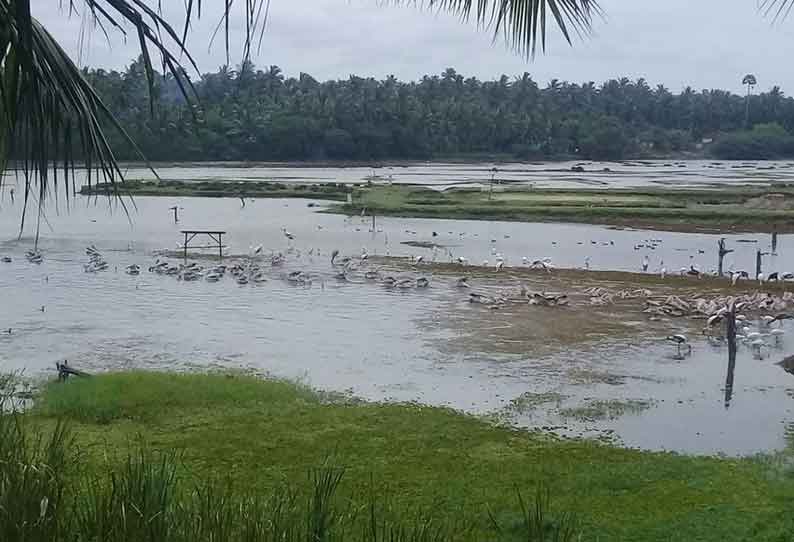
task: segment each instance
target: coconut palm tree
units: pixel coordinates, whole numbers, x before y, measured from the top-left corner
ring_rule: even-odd
[[[73,61],[43,25],[31,15],[31,0],[0,0],[0,155],[0,172],[4,171],[12,158],[24,179],[25,208],[30,197],[39,203],[39,211],[48,195],[57,194],[60,186],[68,197],[70,177],[74,189],[74,162],[83,163],[89,172],[88,182],[105,181],[115,191],[123,176],[103,130],[106,121],[123,134],[128,144],[136,148]],[[153,0],[68,0],[50,0],[54,9],[80,10],[107,36],[115,32],[138,42],[149,87],[151,109],[154,83],[153,56],[160,59],[164,70],[172,76],[187,99],[194,99],[189,73],[198,74],[198,69],[186,45],[191,20],[201,16],[202,0],[184,0],[185,13],[180,21],[167,21]],[[585,34],[589,29],[593,15],[599,11],[597,0],[429,0],[424,4],[431,10],[442,9],[490,28],[524,54],[533,55],[538,45],[544,50],[548,18],[570,43],[572,33]],[[225,1],[219,26],[223,31],[228,58],[231,10],[243,10],[246,31],[242,57],[247,61],[264,29],[270,0],[247,0],[236,3]]]
[[[747,86],[747,91],[745,101],[745,127],[749,129],[749,104],[751,91],[752,87],[757,84],[757,80],[754,74],[746,74],[742,80],[742,84]]]

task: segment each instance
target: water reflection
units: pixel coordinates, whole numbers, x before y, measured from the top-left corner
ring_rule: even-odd
[[[783,369],[787,373],[794,375],[794,356],[790,356],[783,359],[779,364]]]
[[[725,407],[727,410],[730,406],[731,400],[733,396],[734,379],[736,362],[735,359],[735,350],[732,356],[730,353],[728,362],[726,379],[725,386],[725,396],[724,401]]]

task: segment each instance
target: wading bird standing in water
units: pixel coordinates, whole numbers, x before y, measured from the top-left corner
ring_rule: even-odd
[[[682,357],[682,347],[686,348],[688,356],[692,351],[692,347],[688,342],[686,336],[680,334],[676,334],[667,337],[666,340],[673,343],[677,345],[678,357]]]

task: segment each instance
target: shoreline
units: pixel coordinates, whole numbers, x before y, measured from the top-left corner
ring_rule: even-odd
[[[115,189],[107,183],[100,183],[89,186],[84,184],[79,193],[83,196],[112,196],[116,194],[127,196],[181,197],[236,198],[293,198],[316,199],[332,201],[345,201],[348,195],[354,189],[350,186],[336,183],[284,183],[268,181],[188,181],[131,181],[126,181]]]

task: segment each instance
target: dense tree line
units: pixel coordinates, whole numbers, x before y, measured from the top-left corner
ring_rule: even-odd
[[[760,144],[754,140],[759,131],[746,130],[745,97],[723,90],[696,91],[689,87],[676,94],[661,85],[653,87],[643,79],[632,81],[624,77],[597,85],[591,82],[578,84],[553,80],[542,87],[526,73],[520,77],[483,81],[458,74],[454,69],[413,82],[402,82],[391,76],[384,80],[352,76],[344,80],[319,82],[304,72],[298,77],[286,77],[276,65],[261,71],[248,62],[234,70],[226,66],[195,81],[196,101],[187,103],[172,76],[158,77],[151,102],[143,64],[138,59],[123,72],[87,69],[85,75],[150,160],[193,160],[416,159],[457,155],[500,154],[525,159],[574,157],[604,159],[663,155],[673,152],[696,150],[704,138],[716,139],[715,149],[722,158],[775,157],[794,153],[791,143],[769,145],[794,129],[794,99],[784,96],[779,87],[750,97],[749,125],[776,123],[760,130]],[[114,134],[113,141],[119,159],[135,159],[132,149]],[[738,141],[734,146],[721,144],[729,135]]]

